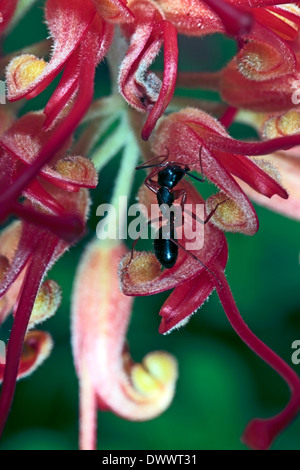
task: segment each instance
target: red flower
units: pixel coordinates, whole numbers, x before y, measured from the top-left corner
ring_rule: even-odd
[[[3,233],[0,258],[0,322],[4,320],[9,313],[13,311],[14,321],[8,345],[5,369],[1,365],[0,378],[3,382],[0,400],[0,433],[2,433],[12,402],[17,378],[25,376],[37,367],[43,358],[50,353],[52,341],[48,334],[27,330],[45,316],[44,306],[49,313],[57,308],[57,289],[53,283],[41,284],[48,270],[59,257],[83,234],[89,205],[89,198],[86,188],[95,187],[97,183],[97,177],[93,164],[84,158],[77,156],[65,156],[69,141],[58,152],[51,155],[52,159],[49,165],[44,166],[22,193],[26,198],[23,203],[11,201],[11,205],[2,209],[5,216],[12,212],[24,220],[21,224],[15,224]],[[45,117],[41,112],[27,114],[12,124],[1,138],[1,185],[4,191],[10,191],[35,164],[40,151],[57,133],[57,126],[48,132],[42,130]]]
[[[83,451],[96,449],[97,409],[109,410],[128,420],[141,421],[151,419],[162,413],[169,405],[173,398],[177,373],[176,361],[171,356],[160,351],[147,354],[141,364],[134,363],[130,356],[125,340],[133,300],[121,293],[118,284],[117,267],[120,258],[126,251],[122,245],[100,243],[97,239],[90,244],[82,260],[77,274],[73,301],[72,332],[73,353],[80,384],[80,447]]]
[[[120,91],[129,104],[139,111],[147,112],[148,116],[141,135],[144,140],[148,139],[158,119],[166,109],[174,93],[177,74],[178,57],[177,32],[173,24],[165,19],[160,9],[154,2],[146,0],[134,0],[128,3],[135,16],[135,22],[122,29],[130,41],[130,46],[120,68],[119,83]],[[162,83],[154,73],[147,71],[164,44],[164,73]]]
[[[276,371],[289,385],[291,392],[291,400],[284,410],[273,418],[263,420],[257,419],[251,421],[246,430],[243,437],[244,442],[249,446],[256,449],[267,449],[278,435],[295,417],[300,409],[300,379],[294,371],[278,356],[256,337],[244,322],[239,312],[226,279],[224,272],[227,260],[227,246],[224,234],[209,221],[204,228],[204,242],[201,250],[190,250],[191,255],[182,250],[174,267],[159,273],[159,265],[154,256],[144,252],[136,254],[130,263],[130,255],[126,255],[121,262],[120,275],[122,289],[125,294],[131,296],[151,295],[170,289],[174,289],[172,293],[162,307],[160,313],[162,320],[160,327],[160,333],[168,333],[174,328],[184,325],[193,313],[199,309],[214,289],[216,289],[226,315],[233,328],[245,343],[262,359]],[[187,192],[187,203],[200,204],[204,202],[191,185],[185,181],[179,186]],[[221,216],[229,226],[230,220],[234,221],[234,215],[238,216],[238,211],[233,212],[231,207],[226,202],[217,209],[216,215],[220,208]],[[142,202],[155,203],[154,195],[148,190],[142,190]],[[178,241],[186,248],[187,238]]]
[[[20,379],[30,374],[47,358],[51,351],[53,344],[51,337],[48,333],[31,329],[37,324],[54,315],[60,303],[61,295],[58,285],[53,281],[46,281],[41,285],[36,298],[29,322],[27,332],[25,337],[21,355],[17,378]],[[6,228],[0,236],[1,244],[0,267],[0,277],[2,282],[6,275],[6,283],[10,287],[5,291],[2,284],[2,295],[0,303],[0,325],[4,322],[10,313],[16,314],[18,297],[20,297],[20,292],[26,276],[26,267],[30,263],[27,262],[18,276],[14,281],[7,279],[7,273],[11,268],[13,261],[15,264],[14,255],[19,247],[24,241],[24,227],[21,223],[17,222]],[[5,369],[4,365],[0,365],[0,383],[3,379]],[[19,262],[22,262],[19,257]],[[12,275],[14,270],[11,270]]]
[[[164,153],[167,148],[173,160],[183,163],[203,174],[234,202],[240,213],[235,222],[231,219],[228,225],[218,218],[218,212],[213,219],[223,229],[229,231],[236,231],[252,235],[258,230],[258,221],[253,206],[233,177],[238,177],[257,192],[269,198],[276,194],[285,200],[288,196],[286,192],[274,178],[276,172],[270,175],[248,157],[240,154],[240,143],[229,137],[223,126],[216,120],[207,114],[196,109],[188,108],[180,112],[169,115],[159,126],[153,148],[155,154],[160,155]],[[207,202],[211,210],[218,201],[213,195]],[[226,150],[226,145],[218,144],[219,139],[230,143],[230,150]],[[198,156],[201,148],[201,162]],[[245,143],[245,148],[249,144]]]
[[[295,90],[294,82],[299,79],[298,48],[298,39],[300,23],[300,10],[296,4],[281,5],[272,0],[255,2],[239,1],[234,11],[230,10],[235,2],[231,0],[230,5],[224,0],[206,0],[205,2],[217,14],[207,23],[209,24],[219,17],[222,21],[224,27],[219,30],[236,37],[239,47],[239,51],[225,68],[219,72],[204,74],[185,74],[185,85],[190,81],[202,87],[219,91],[223,100],[231,106],[265,112],[286,110],[296,106],[292,101],[292,95]],[[196,27],[190,27],[187,34],[198,35]],[[180,14],[170,12],[175,22],[180,20]],[[188,9],[184,2],[179,2],[182,9]],[[183,78],[179,74],[179,81]]]
[[[12,61],[7,70],[7,78],[10,100],[33,97],[40,93],[61,70],[64,65],[66,66],[62,81],[46,107],[45,113],[47,117],[43,124],[44,128],[48,128],[70,100],[76,92],[75,100],[68,112],[62,115],[58,126],[50,134],[44,134],[45,138],[33,163],[17,176],[13,184],[4,191],[0,198],[2,219],[5,215],[3,211],[9,212],[16,199],[42,168],[62,146],[72,134],[87,110],[92,101],[95,69],[97,64],[105,54],[112,38],[112,28],[99,18],[93,5],[88,1],[85,6],[81,1],[72,2],[72,7],[70,11],[70,3],[65,1],[48,0],[46,11],[47,20],[55,44],[53,56],[48,65],[33,56],[19,56]],[[22,160],[22,156],[18,155],[18,159]]]
[[[299,220],[300,216],[300,208],[299,179],[300,175],[299,152],[299,146],[284,151],[279,149],[274,152],[264,156],[252,157],[253,162],[258,161],[259,164],[267,169],[271,166],[276,170],[284,188],[286,188],[289,195],[289,199],[282,199],[276,195],[270,199],[263,196],[252,189],[239,179],[237,179],[238,183],[252,200],[274,211],[295,219]],[[286,112],[271,114],[258,114],[249,112],[240,114],[240,119],[245,121],[256,129],[264,139],[271,139],[291,136],[298,133],[300,129],[300,113],[296,110],[290,110]]]
[[[57,199],[49,192],[47,184],[51,183],[58,188],[68,191],[77,192],[81,187],[94,188],[97,184],[97,176],[93,164],[85,158],[78,156],[66,156],[65,152],[70,142],[68,141],[56,154],[52,154],[52,159],[49,165],[44,166],[35,179],[24,189],[23,194],[35,205],[42,206],[49,214],[44,213],[39,210],[34,210],[34,206],[30,207],[12,201],[10,206],[2,209],[4,217],[11,212],[32,223],[45,226],[66,240],[71,241],[81,235],[84,228],[82,222],[75,213],[68,213]],[[2,148],[0,165],[1,171],[0,179],[3,192],[10,192],[22,177],[35,165],[37,157],[43,147],[57,132],[57,127],[48,132],[43,131],[43,125],[45,118],[44,113],[28,113],[15,122],[3,135],[0,141]]]

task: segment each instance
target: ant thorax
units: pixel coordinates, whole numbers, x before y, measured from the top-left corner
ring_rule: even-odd
[[[164,186],[170,189],[173,189],[185,175],[188,170],[187,169],[175,164],[170,164],[163,169],[159,171],[157,181],[160,186]]]
[[[166,204],[170,207],[173,204],[175,199],[174,196],[173,192],[170,191],[168,187],[164,186],[161,186],[158,190],[156,195],[158,204],[160,207],[162,204]]]

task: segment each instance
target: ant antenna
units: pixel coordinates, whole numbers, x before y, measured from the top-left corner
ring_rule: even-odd
[[[199,263],[200,263],[202,267],[203,267],[214,277],[221,287],[222,287],[221,281],[219,279],[215,273],[206,265],[200,260],[192,253],[185,248],[174,239],[172,238],[169,239],[180,248],[182,249],[189,255]]]
[[[163,166],[166,161],[168,160],[169,156],[169,149],[167,148],[166,147],[167,153],[168,154],[164,155],[156,156],[150,159],[136,167],[135,170],[144,169]],[[153,160],[154,161],[158,159],[162,159],[161,163],[153,164],[148,165],[149,162],[150,164]]]
[[[203,178],[195,176],[189,172],[186,172],[187,176],[196,180],[202,183],[205,182],[205,178]]]

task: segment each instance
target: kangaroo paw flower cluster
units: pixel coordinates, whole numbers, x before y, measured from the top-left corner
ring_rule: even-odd
[[[286,382],[291,394],[288,404],[273,417],[251,419],[241,439],[251,449],[267,449],[300,412],[300,376],[250,330],[240,313],[225,275],[229,252],[226,232],[254,237],[259,229],[259,219],[253,201],[296,220],[300,221],[300,64],[300,9],[299,4],[273,0],[45,0],[41,3],[48,33],[37,43],[6,54],[6,40],[13,36],[20,20],[26,21],[27,12],[38,8],[34,0],[0,0],[0,32],[4,46],[0,64],[7,95],[0,106],[0,328],[11,322],[5,364],[0,363],[0,435],[4,429],[12,405],[17,380],[29,375],[50,355],[54,342],[49,333],[34,329],[36,325],[53,316],[59,308],[63,292],[57,282],[46,278],[54,263],[79,241],[86,246],[76,274],[70,307],[72,322],[72,349],[79,386],[79,448],[85,450],[97,448],[97,412],[109,411],[126,420],[146,421],[161,415],[172,403],[179,374],[177,360],[170,354],[159,350],[147,353],[140,362],[132,358],[126,338],[135,297],[145,297],[172,290],[161,307],[159,333],[165,334],[184,326],[215,290],[229,323],[244,343]],[[214,34],[230,38],[235,44],[235,51],[229,61],[214,71],[181,70],[186,36],[199,46],[203,38]],[[97,225],[95,238],[91,239],[87,225],[92,198],[98,205],[95,189],[110,177],[105,165],[115,165],[117,154],[120,160],[110,199],[96,210],[96,216],[106,216],[105,222]],[[148,174],[138,193],[138,202],[147,219],[135,237],[130,230],[139,224],[128,225],[129,245],[124,244],[127,232],[127,200],[131,196],[136,170],[146,170]],[[94,99],[94,90],[104,62],[109,70],[111,93]],[[233,123],[246,124],[257,136],[256,140],[240,140],[231,134]],[[147,228],[155,232],[153,251],[138,251],[135,246]],[[201,196],[192,181],[213,183],[215,192],[206,197]],[[217,93],[215,100],[197,98],[198,90]],[[206,57],[198,54],[201,70],[205,69]],[[47,99],[40,110],[29,104],[42,101]]]

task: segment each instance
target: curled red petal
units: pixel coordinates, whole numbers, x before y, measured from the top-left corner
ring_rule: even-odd
[[[120,68],[119,83],[120,91],[128,103],[140,111],[146,111],[149,115],[144,126],[142,133],[142,138],[147,141],[158,119],[163,113],[167,107],[174,93],[177,74],[178,56],[177,35],[177,31],[174,25],[170,21],[162,19],[161,12],[154,4],[145,2],[134,2],[132,7],[134,12],[138,19],[135,29],[130,35],[130,46]],[[157,55],[161,47],[164,42],[164,71],[162,84],[157,76],[148,70],[151,64]]]
[[[37,157],[31,165],[24,171],[17,178],[0,196],[0,219],[6,217],[9,212],[10,208],[15,202],[15,200],[38,173],[41,169],[58,151],[72,134],[86,112],[92,100],[94,85],[95,68],[97,53],[96,47],[98,38],[92,28],[91,28],[82,44],[82,51],[80,63],[80,83],[76,99],[69,113],[61,121],[59,126],[55,128],[53,132],[43,146]]]
[[[175,288],[163,305],[159,313],[162,319],[159,329],[159,332],[163,334],[168,333],[175,328],[179,328],[187,322],[192,314],[196,312],[208,298],[215,287],[216,280],[208,271],[204,271],[194,279],[186,282]],[[215,261],[214,262],[220,263],[221,269],[225,269],[228,256],[228,248],[226,242],[224,241],[223,249],[219,253]]]
[[[136,74],[140,66],[141,71],[140,74],[143,75],[151,64],[160,49],[162,42],[160,35],[158,37],[150,39],[153,31],[153,23],[156,12],[152,12],[152,16],[148,20],[138,24],[134,33],[132,36],[130,46],[122,63],[120,68],[119,81],[119,86],[120,92],[131,106],[140,111],[147,111],[147,108],[149,97],[145,96],[145,90],[141,90],[136,81]]]
[[[20,67],[27,67],[27,63],[23,65],[17,64],[14,59],[7,69],[8,98],[12,101],[20,99],[24,97],[33,98],[43,91],[58,74],[61,70],[67,60],[83,39],[95,15],[95,8],[91,1],[74,0],[71,2],[67,0],[48,0],[46,6],[46,19],[50,32],[54,42],[53,54],[50,61],[39,75],[33,81],[25,82],[23,86],[18,85],[18,74],[21,72]]]
[[[44,129],[50,128],[58,117],[61,112],[63,112],[65,107],[75,95],[78,90],[79,84],[79,71],[80,55],[86,52],[79,45],[67,62],[61,80],[44,109],[44,114],[46,115],[46,119],[44,123]],[[113,26],[103,21],[100,17],[96,17],[92,26],[98,43],[95,46],[97,50],[97,57],[95,61],[95,66],[103,60],[112,42],[114,33]]]
[[[241,228],[242,232],[248,234],[252,234],[256,232],[258,228],[258,221],[254,208],[245,194],[238,185],[226,167],[218,157],[218,153],[213,151],[209,146],[210,142],[216,140],[221,136],[227,136],[225,129],[212,117],[201,111],[191,108],[187,108],[181,112],[172,114],[162,121],[156,134],[153,144],[153,150],[156,155],[163,155],[168,148],[170,161],[178,161],[201,173],[215,184],[239,206],[244,215],[244,222]],[[234,160],[234,155],[232,155],[232,167],[236,167],[237,171],[239,171],[240,164],[239,160]],[[209,140],[206,135],[210,136]]]
[[[96,240],[90,244],[82,260],[76,279],[73,306],[73,350],[76,368],[81,384],[81,416],[82,420],[81,435],[81,448],[95,448],[96,396],[100,409],[109,410],[127,419],[141,421],[153,418],[164,411],[173,397],[177,373],[174,359],[167,354],[160,352],[148,354],[142,364],[134,364],[125,345],[125,338],[133,300],[121,293],[118,285],[117,266],[120,258],[127,249],[122,245],[104,244]]]
[[[286,191],[278,182],[259,167],[254,161],[247,157],[236,154],[234,155],[223,152],[217,152],[218,158],[229,172],[241,179],[257,192],[269,198],[275,195],[287,200],[288,195]]]
[[[49,355],[51,351],[53,346],[53,342],[51,337],[48,333],[41,331],[36,330],[28,332],[25,338],[22,351],[17,378],[18,380],[22,378],[26,377],[32,373],[46,360]],[[4,374],[4,366],[0,366],[0,382],[2,382]]]
[[[76,92],[78,88],[79,84],[79,74],[78,65],[79,61],[80,49],[79,46],[67,61],[62,77],[59,84],[53,93],[44,110],[44,114],[46,115],[46,119],[43,126],[46,131],[53,123],[58,116],[60,112],[62,112],[64,108]]]
[[[142,131],[142,138],[147,141],[157,121],[163,114],[171,100],[174,93],[177,75],[178,59],[177,30],[170,21],[164,21],[163,26],[164,36],[163,34],[164,46],[164,68],[162,85],[157,99],[153,107],[150,112]]]

